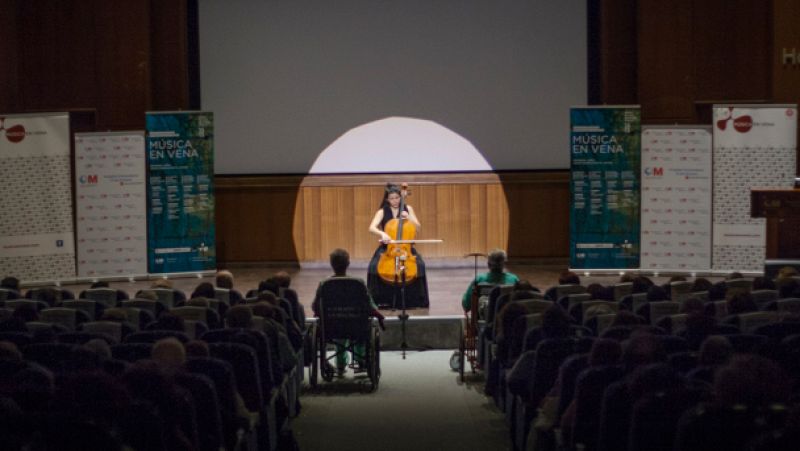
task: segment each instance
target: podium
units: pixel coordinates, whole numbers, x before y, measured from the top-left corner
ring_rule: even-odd
[[[800,189],[784,188],[751,188],[751,217],[767,217],[766,234],[766,252],[765,275],[772,278],[782,266],[792,266],[800,269]]]

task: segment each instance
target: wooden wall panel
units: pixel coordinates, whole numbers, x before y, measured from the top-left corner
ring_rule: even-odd
[[[0,114],[18,111],[20,100],[20,91],[18,82],[19,60],[18,50],[19,46],[18,17],[18,0],[0,0],[0,44],[0,86],[3,90],[0,100]]]
[[[771,56],[772,91],[773,99],[777,102],[783,102],[796,103],[800,102],[800,25],[800,2],[793,0],[774,0],[772,19],[773,23],[773,50]],[[783,49],[795,55],[795,64],[784,64]]]
[[[692,0],[676,0],[669,2],[658,0],[640,0],[639,5],[638,52],[638,99],[642,107],[642,115],[648,122],[691,122],[694,116],[692,65],[691,55],[692,45],[691,15],[684,12],[691,11]]]
[[[151,91],[149,55],[151,46],[150,37],[150,2],[146,0],[108,0],[98,2],[95,11],[95,35],[104,37],[96,40],[96,60],[94,65],[96,73],[96,83],[94,90],[99,94],[95,100],[99,120],[104,128],[114,130],[134,128],[144,129],[144,112],[150,109],[150,95]]]
[[[696,99],[701,100],[728,100],[750,102],[764,102],[770,98],[771,11],[770,2],[759,0],[696,0],[693,6],[693,44],[692,55],[696,88]]]
[[[591,48],[595,49],[599,54],[590,56],[590,61],[600,66],[592,69],[598,74],[600,89],[598,103],[615,104],[638,104],[637,82],[638,78],[637,37],[637,0],[603,0],[600,4],[597,18],[599,22],[592,28],[597,30],[597,43],[591,43]]]
[[[166,110],[185,109],[190,105],[189,94],[190,90],[189,59],[188,7],[187,0],[170,1],[150,0],[150,7],[152,12],[149,16],[152,41],[147,63],[158,69],[149,74],[149,81],[151,88],[151,104],[147,109],[158,110]]]
[[[97,130],[144,128],[144,112],[153,109],[188,109],[190,86],[188,63],[189,21],[188,2],[197,0],[39,0],[33,1],[1,0],[0,40],[3,44],[0,54],[0,85],[5,90],[0,99],[0,111],[12,113],[55,111],[96,110]]]
[[[368,232],[368,226],[382,199],[386,175],[361,175],[357,176],[290,177],[286,176],[216,177],[218,257],[221,263],[275,261],[325,261],[333,248],[342,247],[349,251],[353,259],[368,260],[377,246],[377,238]],[[412,193],[408,201],[414,208],[422,225],[418,235],[420,239],[441,238],[444,244],[420,245],[419,250],[426,259],[453,259],[471,252],[484,252],[496,247],[509,249],[510,256],[517,258],[566,258],[568,242],[568,179],[565,173],[532,173],[510,174],[504,182],[496,174],[392,175],[394,180],[410,179]],[[510,247],[509,238],[512,233],[519,233],[515,247]],[[514,217],[523,219],[523,223],[511,226]]]

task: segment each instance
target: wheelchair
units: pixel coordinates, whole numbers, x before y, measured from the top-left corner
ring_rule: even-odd
[[[380,377],[380,337],[377,321],[370,317],[372,311],[369,294],[363,280],[346,277],[335,277],[322,282],[319,289],[319,298],[317,310],[318,320],[310,332],[311,339],[310,386],[316,388],[320,375],[327,383],[333,379],[336,368],[329,362],[346,352],[352,356],[349,365],[354,368],[357,361],[365,369],[370,382],[370,391],[377,390]],[[359,349],[363,344],[363,352]],[[334,352],[329,354],[331,348]]]

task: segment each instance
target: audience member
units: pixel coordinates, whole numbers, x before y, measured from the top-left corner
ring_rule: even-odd
[[[637,293],[647,293],[650,287],[654,285],[652,281],[648,278],[640,275],[634,278],[632,282],[632,293],[636,294]]]
[[[191,299],[200,298],[215,299],[215,292],[214,287],[211,283],[207,282],[203,282],[198,285],[192,293],[190,297]]]
[[[229,290],[229,304],[234,305],[240,303],[243,299],[242,294],[234,288],[234,277],[231,271],[225,270],[219,270],[216,275],[215,279],[216,287]]]
[[[708,279],[699,277],[694,280],[690,291],[693,293],[702,292],[706,292],[710,291],[713,285]]]
[[[173,373],[179,370],[186,360],[186,352],[182,343],[177,339],[173,337],[169,337],[157,341],[153,346],[151,352],[151,358],[161,366],[161,368]]]
[[[730,296],[727,302],[727,311],[728,315],[736,315],[745,313],[758,311],[758,307],[750,293],[746,292],[738,292]]]
[[[648,302],[654,302],[665,301],[669,300],[667,291],[663,287],[656,285],[651,285],[646,292],[646,297]]]
[[[766,277],[760,276],[753,279],[753,283],[752,288],[754,291],[759,290],[776,290],[776,286],[774,281]]]
[[[477,284],[486,283],[498,285],[511,285],[516,283],[520,280],[515,274],[505,271],[505,267],[507,260],[506,252],[500,249],[494,249],[489,254],[487,258],[487,264],[489,271],[478,275],[469,285],[462,297],[462,308],[466,311],[470,311],[474,286]]]

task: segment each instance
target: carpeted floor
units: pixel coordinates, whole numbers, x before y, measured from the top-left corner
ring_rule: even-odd
[[[482,392],[482,378],[476,376],[468,377],[464,384],[459,383],[457,373],[450,370],[449,361],[452,351],[440,351],[408,352],[405,361],[399,351],[384,351],[381,355],[382,374],[378,391],[369,394],[366,375],[353,375],[352,370],[329,383],[321,382],[317,390],[307,389],[301,398],[303,412],[291,423],[302,451],[319,450],[459,450],[482,451],[510,449],[508,430],[502,414]]]

